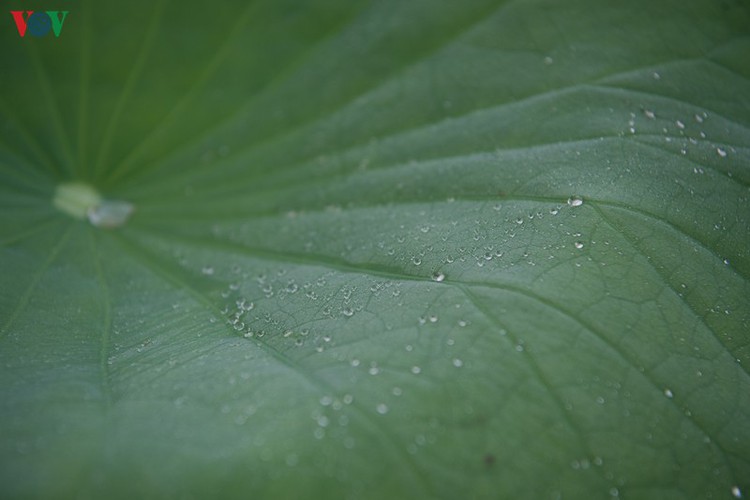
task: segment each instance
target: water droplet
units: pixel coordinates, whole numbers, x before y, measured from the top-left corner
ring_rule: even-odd
[[[544,59],[544,64],[549,65],[553,64],[554,61],[552,57],[548,56],[547,55]]]
[[[651,119],[655,119],[655,113],[651,110],[644,110],[644,113],[647,118]]]
[[[344,404],[346,404],[348,405],[352,403],[354,398],[353,397],[351,394],[345,394],[342,399],[343,399]]]
[[[388,413],[389,409],[387,405],[383,403],[379,403],[376,407],[376,410],[379,414],[384,415],[387,413]]]
[[[214,268],[210,266],[204,266],[202,269],[202,274],[209,276],[210,276],[214,274]]]
[[[683,122],[677,119],[675,123],[678,128],[682,130],[683,129],[685,129],[685,126]]]
[[[112,228],[120,226],[124,224],[134,211],[134,206],[130,203],[124,201],[112,200],[103,200],[98,204],[93,206],[88,209],[86,214],[89,221],[92,225],[99,227]]]
[[[354,313],[353,309],[349,308],[345,308],[342,310],[342,314],[347,317],[351,317],[355,314]]]
[[[605,399],[601,396],[597,396],[599,397],[596,397],[596,402],[601,405],[605,403]]]
[[[392,390],[393,395],[396,396],[401,396],[403,393],[402,389],[399,387],[394,387]]]
[[[661,75],[657,72],[653,72],[652,75],[652,76],[655,80],[659,80],[661,79]]]
[[[413,256],[412,259],[411,258],[413,264],[417,266],[421,265],[422,261],[420,257],[416,256]]]
[[[733,486],[731,490],[732,494],[734,497],[739,499],[742,498],[742,493],[739,487],[737,486]]]
[[[452,362],[454,367],[459,368],[463,366],[463,362],[462,360],[458,358],[454,358]]]
[[[573,196],[569,198],[568,197],[567,204],[572,207],[577,207],[582,205],[583,203],[583,199],[579,196]]]
[[[668,398],[673,398],[673,392],[668,388],[667,387],[664,391],[664,395]]]
[[[727,153],[725,149],[718,147],[716,149],[717,154],[721,157],[723,158],[727,156]]]
[[[578,241],[577,240],[574,244],[575,248],[578,249],[582,249],[584,245],[583,244],[582,242]]]
[[[618,497],[619,496],[619,492],[618,488],[614,487],[609,490],[609,492],[610,496],[614,497]]]
[[[445,277],[445,274],[441,272],[435,272],[432,277],[433,281],[440,282],[444,281]]]
[[[329,396],[322,396],[319,401],[321,405],[326,406],[328,406],[332,404],[333,400],[333,398]]]
[[[436,323],[438,320],[438,316],[436,315],[433,315],[429,316],[429,321],[432,323]]]
[[[555,207],[556,208],[551,208],[549,212],[552,215],[557,215],[559,212],[559,208]]]
[[[416,375],[417,374],[421,373],[421,368],[418,366],[414,366],[411,368],[411,372]]]

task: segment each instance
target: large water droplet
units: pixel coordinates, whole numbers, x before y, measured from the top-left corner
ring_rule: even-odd
[[[573,196],[569,198],[568,197],[567,204],[572,207],[577,207],[582,205],[583,203],[583,199],[579,196]]]
[[[134,211],[134,206],[128,202],[115,200],[103,200],[98,204],[88,209],[87,214],[88,219],[91,224],[98,227],[113,228],[123,225]]]

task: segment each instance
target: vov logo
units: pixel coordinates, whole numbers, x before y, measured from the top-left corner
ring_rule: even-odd
[[[28,33],[36,37],[46,36],[51,30],[55,37],[59,37],[64,23],[69,11],[10,11],[17,28],[19,35],[23,38]]]

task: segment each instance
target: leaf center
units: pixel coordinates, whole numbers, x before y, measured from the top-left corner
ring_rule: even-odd
[[[125,201],[104,199],[97,190],[87,184],[79,182],[71,182],[58,185],[53,196],[53,205],[60,211],[78,219],[88,219],[91,224],[98,227],[117,227],[123,225],[134,211],[133,205]]]

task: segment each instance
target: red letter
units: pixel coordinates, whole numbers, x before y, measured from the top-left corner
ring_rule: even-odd
[[[34,11],[27,11],[25,21],[23,18],[23,11],[11,11],[11,13],[15,22],[20,36],[24,38],[27,27],[27,22],[28,18],[32,15]]]

